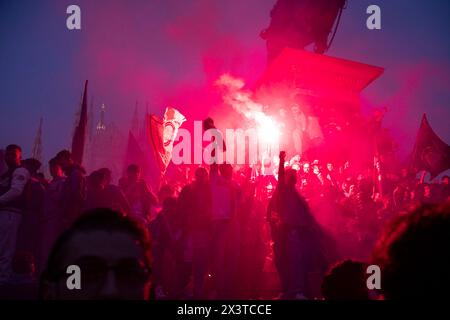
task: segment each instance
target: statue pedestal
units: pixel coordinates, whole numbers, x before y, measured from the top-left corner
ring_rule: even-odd
[[[331,150],[337,146],[341,147],[342,141],[347,135],[359,134],[358,126],[363,126],[364,120],[361,114],[360,101],[360,92],[383,73],[384,69],[379,67],[348,60],[317,54],[302,50],[285,48],[282,52],[267,68],[254,89],[254,99],[266,107],[265,112],[276,118],[280,122],[284,123],[285,142],[293,152],[298,152],[298,146],[294,146],[290,132],[302,133],[302,153],[308,149],[319,147]]]

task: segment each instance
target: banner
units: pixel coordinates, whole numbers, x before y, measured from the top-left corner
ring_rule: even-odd
[[[147,116],[147,127],[149,139],[160,169],[162,175],[164,174],[170,161],[172,156],[173,144],[178,132],[179,128],[186,119],[179,111],[174,108],[169,107],[166,108],[163,120],[154,115]]]
[[[433,130],[428,122],[425,114],[424,113],[417,136],[412,156],[411,166],[415,171],[425,170],[431,173],[431,180],[440,173],[450,168],[450,147],[443,141],[439,137]]]
[[[79,121],[74,133],[72,141],[72,157],[74,162],[81,165],[82,163],[84,151],[87,122],[87,89],[88,81],[86,80],[85,82],[81,110]]]

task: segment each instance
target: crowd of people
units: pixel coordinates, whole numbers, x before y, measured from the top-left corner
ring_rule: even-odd
[[[386,174],[377,166],[363,172],[356,170],[348,162],[341,165],[332,162],[308,161],[294,155],[288,162],[285,152],[281,152],[277,160],[277,171],[264,170],[264,166],[236,168],[227,163],[196,167],[192,176],[181,183],[163,183],[155,193],[141,177],[140,167],[134,164],[128,166],[126,173],[115,186],[110,169],[102,168],[87,174],[81,165],[73,162],[70,151],[62,150],[47,163],[52,178],[48,181],[40,171],[41,163],[35,159],[22,159],[22,149],[16,145],[7,145],[3,155],[6,168],[0,178],[0,298],[90,299],[95,298],[218,299],[356,299],[410,297],[427,288],[431,296],[450,283],[446,268],[450,266],[447,247],[450,234],[449,177],[445,176],[438,183],[425,183],[423,179],[403,168],[398,175]],[[380,265],[382,272],[382,290],[371,292],[366,285],[366,266],[372,263]],[[82,290],[68,290],[64,279],[66,266],[77,264],[82,271]],[[409,277],[419,277],[415,290]]]

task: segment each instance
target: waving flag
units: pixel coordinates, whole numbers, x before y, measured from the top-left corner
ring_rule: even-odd
[[[431,173],[431,178],[433,178],[441,172],[450,168],[450,147],[443,141],[440,138],[433,130],[428,122],[425,114],[424,113],[421,123],[412,155],[412,167],[417,170],[425,170]]]
[[[179,111],[171,107],[166,108],[163,120],[154,115],[147,116],[147,126],[148,134],[152,148],[154,151],[161,173],[164,174],[170,161],[172,156],[173,144],[178,132],[179,128],[186,119]]]
[[[74,163],[82,164],[83,157],[85,145],[86,130],[87,124],[87,89],[88,81],[86,80],[85,82],[81,110],[79,121],[74,133],[72,141],[72,155]]]

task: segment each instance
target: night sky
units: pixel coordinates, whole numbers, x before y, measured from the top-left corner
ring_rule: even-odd
[[[167,104],[175,105],[188,117],[204,117],[210,112],[204,108],[195,107],[203,92],[223,71],[242,77],[251,85],[263,71],[266,63],[265,43],[259,36],[259,32],[269,25],[269,13],[276,0],[152,0],[142,1],[92,0],[48,1],[0,0],[0,148],[12,143],[21,145],[27,158],[30,154],[40,116],[44,118],[43,144],[45,161],[59,150],[70,146],[74,117],[77,110],[84,80],[88,79],[96,108],[103,102],[107,107],[107,121],[116,123],[126,132],[131,122],[135,101],[138,100],[141,114],[145,109],[145,101],[149,102],[150,112],[161,114]],[[450,143],[449,109],[450,105],[450,0],[349,0],[333,45],[327,54],[379,66],[386,69],[384,75],[369,87],[362,96],[365,112],[376,106],[386,106],[389,110],[383,125],[391,130],[400,145],[400,154],[406,155],[411,149],[422,114],[426,112],[431,125],[442,139]],[[71,4],[80,5],[82,14],[82,31],[69,31],[66,27],[66,7]],[[382,12],[382,30],[371,31],[366,28],[366,7],[371,4],[380,5]]]

